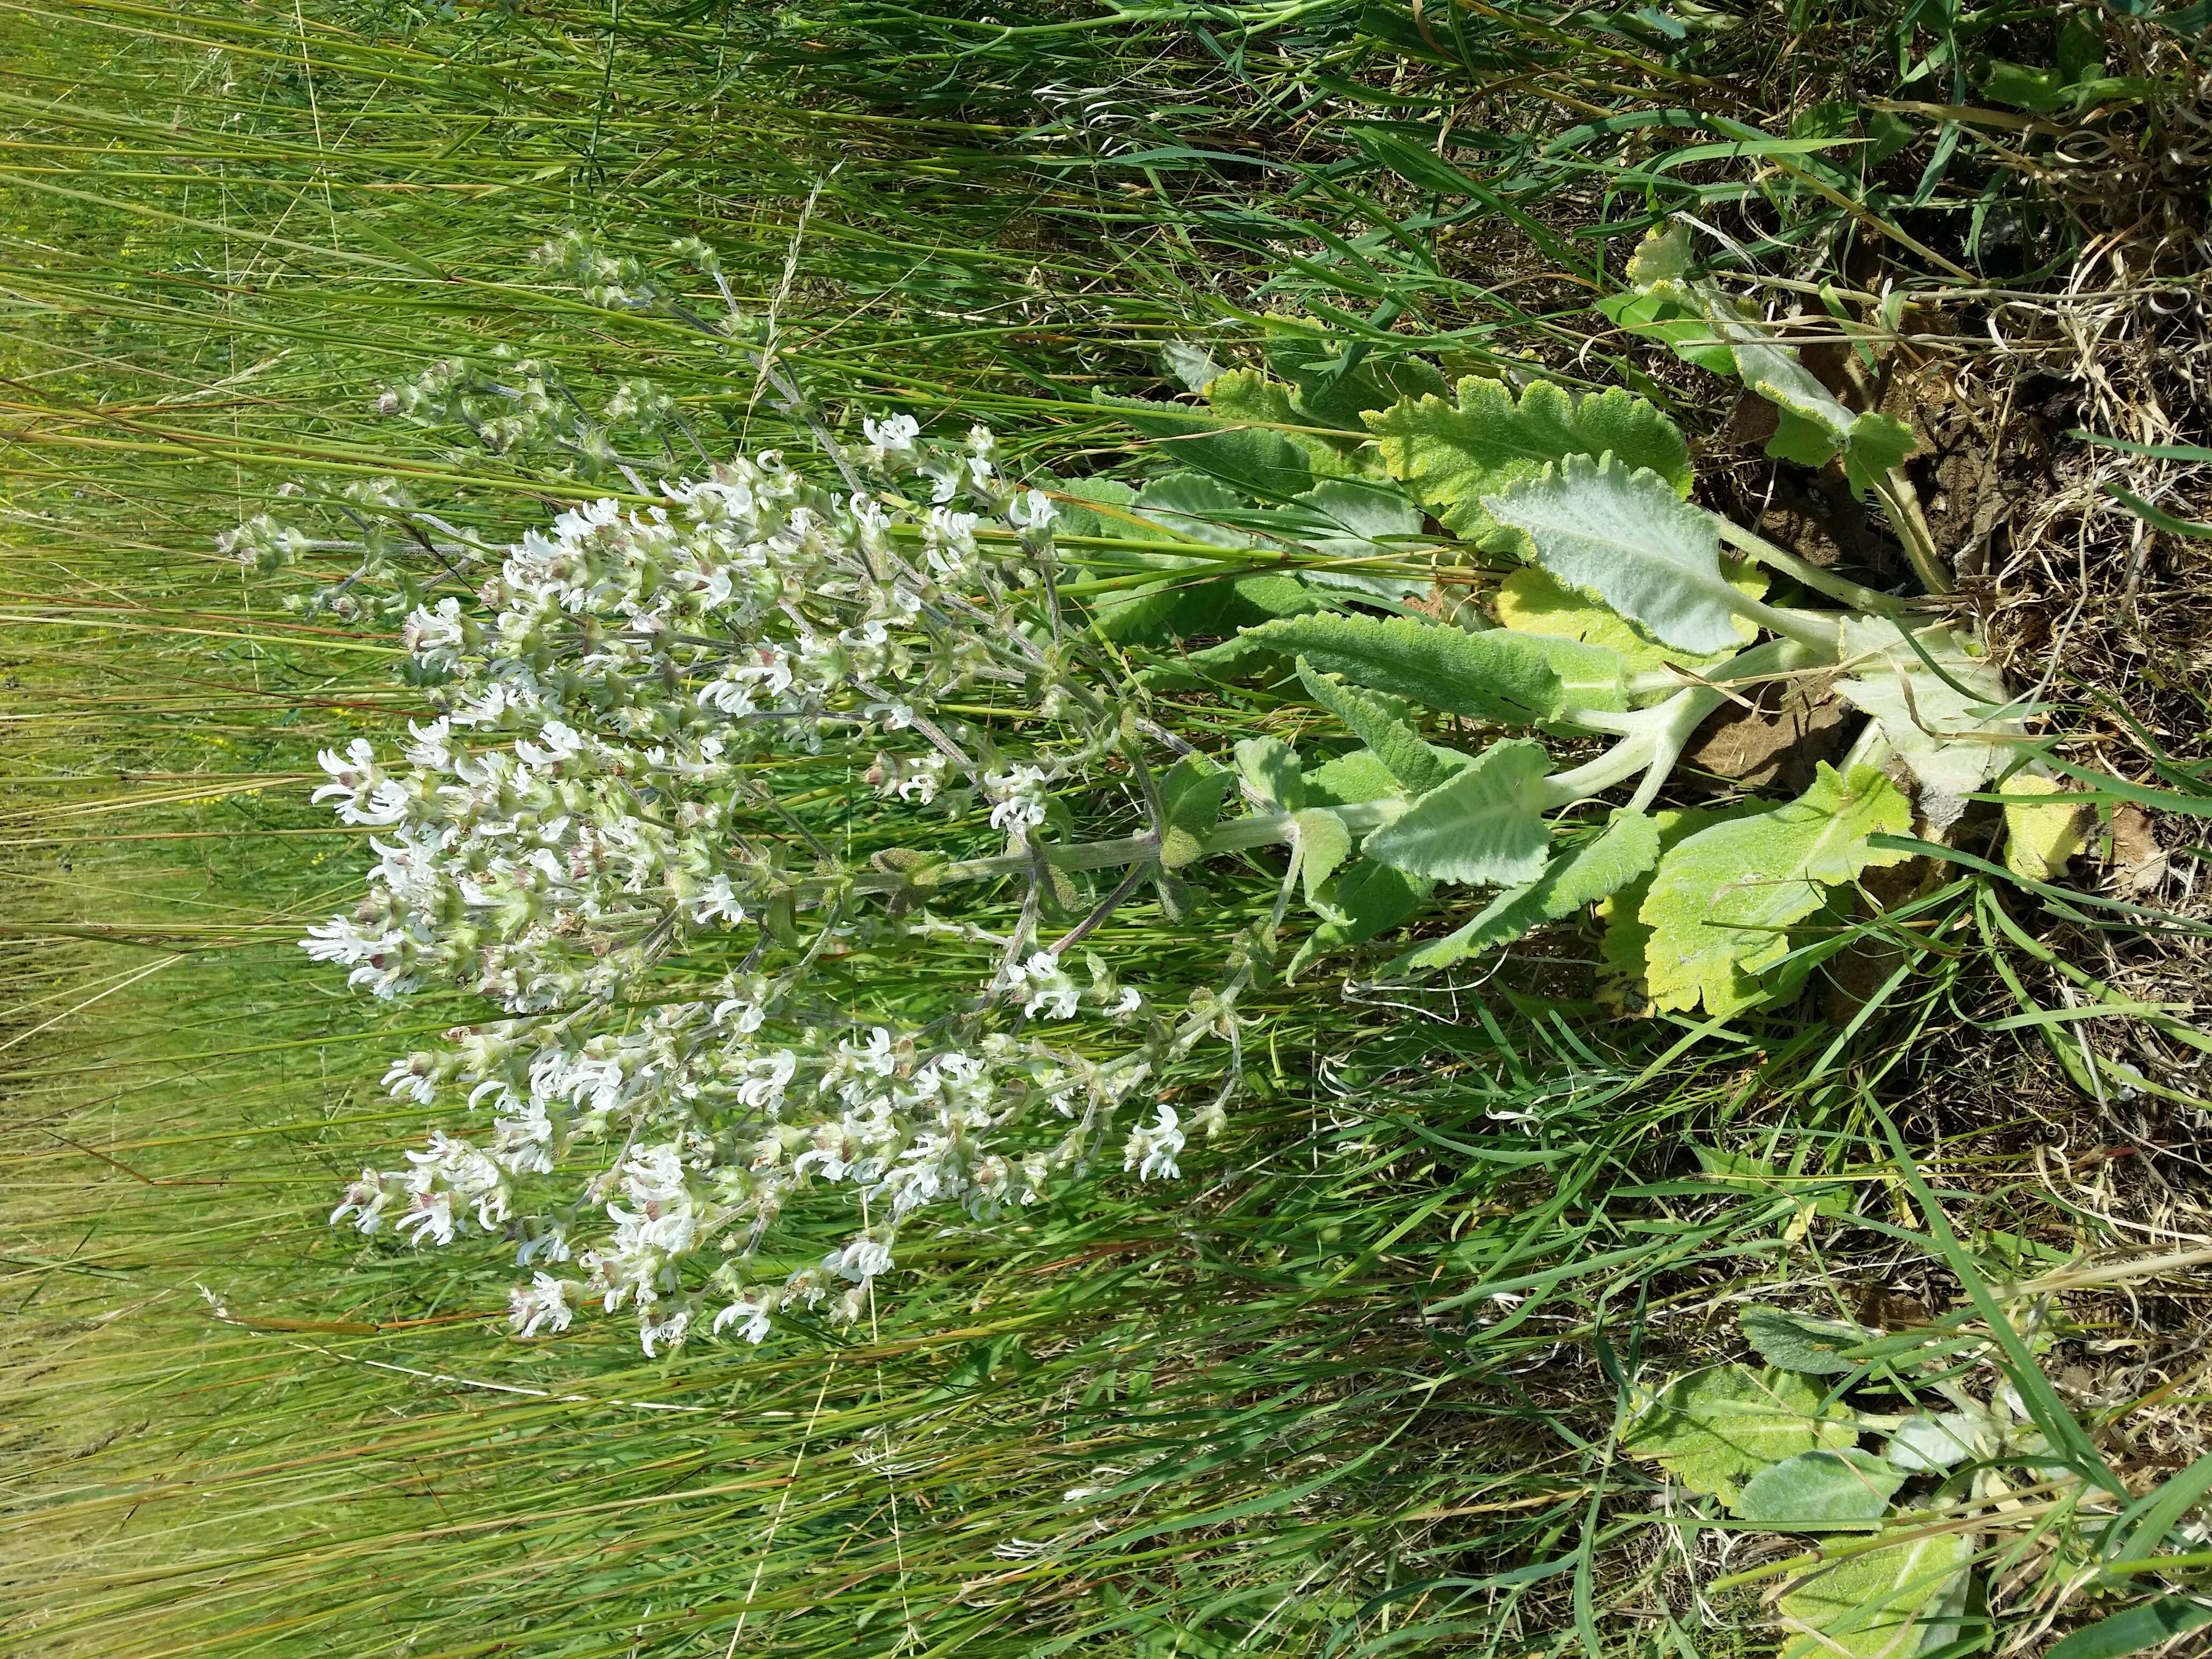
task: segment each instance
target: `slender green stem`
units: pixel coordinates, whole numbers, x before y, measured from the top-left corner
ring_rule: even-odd
[[[1159,837],[1149,833],[1088,842],[1044,846],[1041,850],[1044,863],[1054,868],[1069,872],[1105,869],[1157,860],[1160,851]],[[1295,814],[1281,811],[1247,816],[1220,826],[1203,844],[1202,855],[1212,855],[1292,841],[1297,832]],[[1037,860],[1026,852],[960,861],[936,867],[928,873],[929,886],[994,878],[1031,870]],[[1362,833],[1381,827],[1402,813],[1408,803],[1401,799],[1341,805],[1332,809],[1352,833]],[[905,876],[870,874],[859,878],[853,886],[862,893],[898,890],[913,884]]]
[[[1769,605],[1743,595],[1730,602],[1735,612],[1775,635],[1794,641],[1833,659],[1840,648],[1840,625],[1844,618],[1838,613],[1797,611]]]
[[[1875,492],[1883,502],[1917,574],[1930,594],[1945,595],[1955,592],[1956,582],[1935,547],[1932,533],[1920,508],[1916,490],[1901,469],[1892,469],[1886,479],[1876,481]]]
[[[1884,594],[1820,568],[1719,515],[1714,515],[1722,539],[1766,566],[1787,574],[1802,585],[1829,596],[1857,611],[1887,616],[1904,614],[1910,606],[1896,596]]]

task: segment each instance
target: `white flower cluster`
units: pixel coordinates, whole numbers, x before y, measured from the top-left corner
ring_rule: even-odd
[[[385,1081],[396,1097],[465,1109],[479,1127],[437,1133],[398,1170],[365,1170],[331,1218],[435,1245],[473,1234],[507,1238],[532,1279],[513,1291],[513,1326],[522,1335],[565,1329],[580,1303],[635,1309],[647,1352],[682,1342],[697,1321],[760,1340],[777,1310],[823,1306],[833,1320],[858,1318],[912,1217],[933,1208],[986,1222],[1095,1159],[1116,1109],[1188,1043],[1092,956],[1085,986],[1036,936],[1034,896],[1005,935],[892,902],[884,865],[839,855],[790,802],[871,783],[878,815],[934,806],[939,836],[987,836],[986,862],[1024,864],[1053,802],[1116,741],[1115,710],[1074,683],[1046,610],[1050,501],[1002,480],[988,431],[951,452],[924,444],[911,419],[868,422],[860,488],[832,493],[765,453],[676,485],[642,511],[598,501],[524,537],[471,605],[449,595],[410,616],[402,638],[441,710],[389,759],[364,739],[322,757],[337,816],[376,832],[367,900],[311,932],[304,948],[380,998],[456,986],[496,1004],[497,1016],[395,1063]],[[928,1006],[855,1007],[850,989],[822,991],[823,964],[949,935],[985,944],[998,959]],[[860,1231],[821,1260],[776,1260],[773,1224],[807,1188],[845,1185],[861,1209]],[[1167,1110],[1129,1141],[1132,1168],[1171,1176],[1182,1138]],[[973,725],[944,706],[989,696],[1016,718]],[[1097,793],[1130,811],[1119,784]]]

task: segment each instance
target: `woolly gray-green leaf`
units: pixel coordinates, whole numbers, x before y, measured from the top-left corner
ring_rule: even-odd
[[[1844,445],[1844,458],[1847,481],[1856,493],[1863,494],[1875,488],[1891,470],[1904,464],[1918,445],[1913,428],[1896,417],[1870,410],[1856,416]]]
[[[1325,556],[1346,560],[1383,560],[1411,558],[1422,522],[1420,512],[1401,489],[1383,483],[1334,477],[1302,494],[1284,513],[1286,535]],[[1430,587],[1430,579],[1352,569],[1334,570],[1307,568],[1300,573],[1310,582],[1396,600],[1418,595]],[[1291,520],[1293,510],[1306,515],[1304,523]]]
[[[1363,849],[1367,855],[1415,876],[1448,881],[1506,884],[1533,880],[1543,872],[1549,841],[1544,781],[1551,768],[1550,756],[1541,744],[1523,738],[1495,743],[1461,774],[1424,795],[1395,820],[1370,835]]]
[[[1363,749],[1333,757],[1303,774],[1306,799],[1310,803],[1327,805],[1341,805],[1402,797],[1407,792],[1401,783],[1373,750]]]
[[[1247,548],[1255,544],[1253,537],[1224,520],[1250,511],[1246,499],[1218,480],[1194,471],[1170,473],[1147,483],[1137,495],[1132,510],[1164,529],[1194,541],[1227,548]]]
[[[1447,770],[1417,731],[1379,702],[1352,685],[1338,683],[1316,672],[1308,658],[1300,657],[1297,664],[1300,679],[1315,701],[1337,715],[1353,733],[1361,738],[1409,796],[1418,797],[1444,781]]]
[[[1283,434],[1261,428],[1236,427],[1184,405],[1113,396],[1094,389],[1092,401],[1125,419],[1129,425],[1149,436],[1172,441],[1166,448],[1179,464],[1204,472],[1266,500],[1285,501],[1313,486],[1314,477],[1310,459]]]
[[[1336,674],[1366,690],[1396,696],[1438,711],[1504,724],[1528,724],[1554,717],[1564,702],[1560,679],[1549,650],[1533,637],[1499,629],[1473,634],[1418,618],[1318,615],[1271,622],[1249,630],[1243,637],[1292,658],[1304,657],[1320,672]]]
[[[1352,838],[1340,817],[1324,808],[1306,808],[1295,813],[1296,853],[1304,893],[1309,904],[1319,908],[1318,890],[1351,853]]]
[[[1678,1376],[1650,1400],[1622,1441],[1630,1455],[1656,1460],[1686,1486],[1735,1504],[1746,1482],[1760,1471],[1808,1450],[1852,1445],[1856,1433],[1833,1407],[1823,1407],[1820,1390],[1799,1373],[1769,1367],[1756,1370],[1741,1364],[1723,1364]]]
[[[1328,897],[1338,914],[1318,927],[1297,952],[1287,972],[1293,975],[1315,957],[1363,941],[1406,919],[1427,898],[1435,884],[1363,857],[1340,875]]]
[[[1662,477],[1649,470],[1632,470],[1611,455],[1600,459],[1574,456],[1500,495],[1486,498],[1497,520],[1521,533],[1523,556],[1566,586],[1595,597],[1664,643],[1700,653],[1735,648],[1741,642],[1733,621],[1742,596],[1727,582],[1719,567],[1717,532],[1709,514],[1681,500]]]
[[[1796,801],[1759,816],[1713,825],[1687,838],[1664,857],[1639,911],[1639,919],[1652,930],[1647,946],[1649,992],[1658,1007],[1689,1009],[1702,1000],[1709,1013],[1725,1014],[1748,1006],[1761,994],[1754,976],[1790,951],[1787,927],[1820,908],[1827,887],[1851,880],[1865,868],[1898,863],[1907,854],[1870,848],[1868,837],[1876,833],[1903,834],[1911,826],[1911,805],[1880,771],[1856,766],[1845,780],[1823,762],[1812,787]]]
[[[1745,1485],[1734,1510],[1745,1521],[1778,1528],[1825,1527],[1844,1523],[1874,1524],[1905,1477],[1880,1457],[1852,1447],[1814,1449],[1759,1471]]]
[[[2212,1607],[2182,1592],[2166,1594],[2073,1632],[2047,1650],[2044,1659],[2118,1659],[2157,1647],[2212,1623]]]
[[[1839,1559],[1799,1579],[1797,1587],[1781,1597],[1778,1610],[1804,1630],[1784,1647],[1780,1659],[1908,1659],[1920,1650],[1924,1632],[1920,1620],[1957,1581],[1973,1548],[1971,1538],[1956,1532],[1935,1534]]]
[[[1214,826],[1223,804],[1236,779],[1236,775],[1198,754],[1182,757],[1161,776],[1158,787],[1166,822],[1163,829],[1161,855],[1162,864],[1171,870],[1194,861],[1202,855],[1204,842]]]
[[[1330,425],[1299,404],[1294,387],[1250,369],[1236,369],[1218,374],[1203,389],[1209,405],[1224,421],[1259,422],[1269,437],[1282,440],[1301,453],[1316,480],[1379,472],[1379,466],[1370,460],[1364,465],[1353,454],[1361,446],[1356,432],[1334,440],[1318,433],[1301,430],[1275,431],[1276,427],[1304,428]]]
[[[1243,739],[1234,744],[1233,753],[1237,771],[1246,785],[1280,810],[1294,811],[1304,805],[1303,775],[1293,749],[1273,737]]]
[[[1406,399],[1446,393],[1449,389],[1443,375],[1422,358],[1367,349],[1356,363],[1347,363],[1347,355],[1362,348],[1357,343],[1328,332],[1301,318],[1272,313],[1262,319],[1262,350],[1270,371],[1296,386],[1297,404],[1316,424],[1357,430],[1362,415]]]
[[[2026,722],[2009,713],[2003,676],[1985,656],[1975,656],[1951,630],[1934,627],[1917,631],[1917,652],[1894,623],[1851,619],[1841,629],[1845,665],[1854,672],[1835,685],[1838,696],[1877,720],[1886,738],[1920,784],[1922,814],[1941,830],[1964,811],[1963,797],[1981,787],[2010,752],[2007,741],[2025,736]]]
[[[1441,968],[1519,938],[1537,927],[1566,916],[1614,892],[1655,863],[1659,848],[1657,825],[1648,814],[1616,810],[1605,830],[1553,859],[1538,878],[1501,893],[1471,921],[1451,934],[1419,947],[1391,963],[1389,972]]]
[[[1366,418],[1389,471],[1448,526],[1463,535],[1483,538],[1496,526],[1488,497],[1569,456],[1615,453],[1632,467],[1650,467],[1684,495],[1692,483],[1687,451],[1680,433],[1652,404],[1618,388],[1577,400],[1550,382],[1536,381],[1516,399],[1502,381],[1471,377],[1460,382],[1456,406],[1434,396],[1407,400]]]
[[[1966,1413],[1954,1412],[1907,1417],[1896,1426],[1885,1447],[1885,1456],[1893,1466],[1912,1474],[1946,1471],[1965,1460],[1982,1455],[1980,1425]]]
[[[1739,1316],[1747,1339],[1762,1358],[1775,1365],[1816,1375],[1840,1375],[1857,1369],[1857,1361],[1843,1357],[1844,1352],[1872,1340],[1880,1334],[1856,1325],[1808,1317],[1771,1308],[1747,1307]]]

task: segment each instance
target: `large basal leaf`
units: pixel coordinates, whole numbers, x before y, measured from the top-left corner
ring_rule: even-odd
[[[1609,648],[1557,635],[1532,633],[1522,635],[1540,651],[1559,679],[1559,716],[1571,720],[1576,709],[1620,713],[1627,709],[1629,666],[1624,659]]]
[[[1102,599],[1094,623],[1102,635],[1121,644],[1164,644],[1194,637],[1228,635],[1264,621],[1326,609],[1328,601],[1288,573],[1239,574],[1237,568],[1193,556],[1148,552],[1135,556],[1162,571],[1159,583]],[[1237,521],[1264,517],[1218,480],[1189,471],[1155,478],[1124,506],[1105,495],[1094,498],[1122,509],[1113,516],[1093,513],[1104,533],[1137,539],[1176,538],[1228,548],[1250,548],[1255,537]]]
[[[2006,799],[2003,809],[2007,834],[2004,858],[2007,869],[2027,880],[2049,881],[2063,872],[2070,858],[2083,847],[2094,818],[2086,804],[2071,794],[2067,785],[2049,775],[2022,771],[2005,780],[1999,791]],[[2063,797],[2056,802],[2039,798]]]
[[[1182,757],[1161,776],[1158,786],[1165,821],[1163,830],[1161,863],[1172,870],[1194,862],[1203,854],[1204,845],[1235,782],[1237,775],[1200,754]]]
[[[1474,634],[1413,617],[1375,618],[1335,615],[1295,618],[1255,628],[1243,637],[1294,659],[1304,656],[1318,672],[1341,676],[1350,683],[1443,712],[1504,724],[1527,724],[1554,718],[1564,703],[1560,680],[1547,648],[1530,637],[1499,629]]]
[[[1754,976],[1790,953],[1789,926],[1820,908],[1827,888],[1851,880],[1868,867],[1896,864],[1908,854],[1869,848],[1867,837],[1878,833],[1904,834],[1911,825],[1911,807],[1888,779],[1873,767],[1856,767],[1846,781],[1823,762],[1813,787],[1797,800],[1771,811],[1711,827],[1686,839],[1662,859],[1638,916],[1652,930],[1647,953],[1647,983],[1652,1001],[1662,1009],[1692,1009],[1702,1000],[1710,1014],[1726,1014],[1751,1005],[1761,995]]]
[[[1282,514],[1282,534],[1331,559],[1403,562],[1414,557],[1422,523],[1419,511],[1401,489],[1383,483],[1334,477],[1299,495]],[[1395,575],[1375,570],[1304,568],[1301,574],[1310,582],[1399,600],[1424,592],[1431,586],[1430,578]]]
[[[1511,573],[1500,586],[1494,602],[1494,613],[1500,624],[1516,631],[1564,638],[1608,650],[1620,658],[1624,674],[1646,673],[1674,664],[1703,670],[1735,655],[1735,646],[1716,653],[1686,652],[1656,642],[1604,604],[1564,586],[1540,568],[1525,567]],[[1719,562],[1724,578],[1748,599],[1764,600],[1769,586],[1765,572],[1756,565],[1723,556]],[[1740,643],[1748,644],[1758,636],[1757,624],[1739,616],[1731,622]]]
[[[2025,734],[2025,722],[2004,712],[2008,695],[2002,673],[1984,658],[1971,655],[1954,634],[1942,628],[1921,629],[1915,636],[1926,657],[1915,651],[1895,624],[1886,621],[1854,619],[1843,624],[1843,659],[1855,672],[1835,684],[1838,695],[1876,720],[1892,747],[1914,774],[1923,793],[1923,814],[1938,829],[1946,828],[1964,810],[1963,796],[1980,788],[2009,755],[2006,740]]]
[[[1322,909],[1320,890],[1352,852],[1352,836],[1340,817],[1325,808],[1308,807],[1294,814],[1295,834],[1294,854],[1304,894],[1310,906]]]
[[[1765,325],[1743,319],[1717,291],[1699,283],[1692,291],[1711,295],[1707,317],[1717,334],[1729,343],[1742,384],[1783,410],[1820,430],[1831,456],[1845,443],[1856,416],[1803,364],[1796,349],[1775,342]]]
[[[1778,339],[1773,327],[1709,279],[1690,279],[1691,246],[1687,231],[1678,224],[1650,236],[1631,259],[1628,274],[1635,293],[1601,298],[1597,307],[1620,325],[1663,340],[1688,361],[1715,372],[1735,374],[1747,388],[1773,404],[1778,412],[1778,429],[1765,447],[1770,456],[1817,467],[1841,454],[1850,489],[1862,495],[1871,489],[1914,451],[1917,440],[1910,425],[1879,410],[1853,411],[1806,367],[1797,349]]]
[[[1298,403],[1315,424],[1358,431],[1362,416],[1404,400],[1448,394],[1445,378],[1426,361],[1409,355],[1377,353],[1370,345],[1328,333],[1304,319],[1273,313],[1263,319],[1262,350],[1271,372],[1296,386]]]
[[[1936,1604],[1959,1582],[1972,1551],[1971,1539],[1960,1533],[1944,1533],[1846,1557],[1818,1569],[1779,1599],[1778,1610],[1799,1632],[1784,1647],[1779,1659],[1907,1659],[1919,1650],[1923,1638],[1923,1616],[1939,1611]]]
[[[1120,513],[1101,513],[1092,504],[1133,512],[1137,492],[1132,486],[1119,480],[1094,477],[1063,480],[1045,475],[1039,478],[1038,484],[1056,498],[1055,532],[1073,536],[1136,535],[1141,533]]]
[[[1391,972],[1442,968],[1517,939],[1540,925],[1562,919],[1610,895],[1653,866],[1659,851],[1658,828],[1650,815],[1617,809],[1605,830],[1553,858],[1537,879],[1504,890],[1467,924],[1447,937],[1425,944],[1389,964]]]
[[[1741,643],[1734,606],[1741,598],[1720,571],[1717,532],[1709,514],[1683,501],[1664,478],[1650,470],[1635,470],[1609,454],[1601,459],[1573,456],[1503,494],[1487,497],[1487,506],[1499,522],[1521,533],[1522,556],[1565,586],[1595,598],[1664,644],[1701,653],[1735,649]]]
[[[1459,534],[1481,538],[1496,526],[1486,498],[1540,475],[1547,466],[1571,456],[1613,453],[1631,470],[1648,467],[1679,495],[1686,495],[1692,482],[1687,449],[1680,433],[1653,404],[1617,387],[1577,401],[1551,382],[1536,381],[1516,400],[1501,381],[1470,376],[1460,383],[1456,405],[1434,396],[1403,402],[1366,417],[1390,475],[1406,484],[1421,503]]]
[[[1874,1455],[1851,1447],[1809,1450],[1760,1471],[1747,1481],[1735,1510],[1743,1520],[1777,1529],[1822,1528],[1856,1522],[1871,1528],[1905,1478],[1903,1473]]]
[[[1164,447],[1179,465],[1202,471],[1264,500],[1285,501],[1313,486],[1312,465],[1305,453],[1285,434],[1267,428],[1231,427],[1208,412],[1200,416],[1182,405],[1145,399],[1115,397],[1093,389],[1093,402],[1117,415],[1141,434],[1170,441]]]
[[[1449,770],[1416,730],[1377,699],[1354,687],[1324,677],[1315,670],[1310,659],[1301,657],[1296,665],[1303,684],[1316,702],[1338,715],[1350,731],[1361,738],[1408,796],[1419,797],[1444,781]]]
[[[1735,372],[1734,355],[1727,343],[1717,338],[1700,308],[1678,282],[1662,281],[1656,286],[1630,292],[1605,295],[1595,301],[1595,308],[1620,328],[1662,343],[1692,365],[1725,375]],[[1633,281],[1635,266],[1632,258],[1631,276]]]
[[[1193,471],[1178,471],[1150,481],[1139,492],[1131,511],[1170,536],[1225,548],[1242,549],[1255,545],[1255,538],[1233,522],[1251,510],[1244,498],[1218,479]],[[1146,537],[1146,525],[1131,525],[1127,532],[1135,538]]]
[[[1651,228],[1631,256],[1625,273],[1632,289],[1647,291],[1662,284],[1678,282],[1689,273],[1694,257],[1694,247],[1688,228],[1679,221],[1671,220]]]
[[[1890,471],[1902,465],[1919,446],[1913,428],[1898,417],[1870,410],[1856,416],[1843,448],[1847,481],[1854,491],[1863,495],[1875,489]]]
[[[1646,872],[1599,903],[1596,914],[1604,926],[1599,950],[1605,969],[1599,988],[1601,1000],[1613,1006],[1633,1006],[1641,1003],[1651,929],[1641,921],[1638,913],[1650,887],[1653,872]],[[1714,824],[1756,815],[1768,809],[1758,802],[1740,802],[1723,808],[1669,808],[1653,813],[1661,860],[1683,841]]]
[[[1856,1369],[1859,1362],[1846,1356],[1846,1352],[1877,1338],[1880,1333],[1850,1323],[1815,1318],[1777,1309],[1756,1307],[1744,1308],[1738,1319],[1748,1342],[1770,1364],[1814,1375],[1828,1376],[1846,1374]]]
[[[1735,1505],[1747,1481],[1761,1471],[1807,1451],[1851,1446],[1856,1431],[1836,1407],[1822,1411],[1822,1394],[1808,1378],[1788,1370],[1730,1364],[1695,1371],[1674,1379],[1652,1400],[1632,1426],[1622,1444],[1631,1455],[1656,1461],[1685,1486]]]
[[[1909,1473],[1945,1472],[1968,1459],[1986,1455],[1990,1448],[1984,1444],[1985,1421],[1960,1412],[1908,1416],[1894,1428],[1883,1450],[1891,1465]]]
[[[1239,740],[1231,751],[1237,773],[1247,789],[1265,799],[1274,809],[1295,812],[1304,805],[1304,777],[1294,749],[1277,738],[1265,737]]]
[[[2128,1609],[2072,1632],[2046,1651],[2044,1659],[2118,1659],[2159,1647],[2212,1623],[2212,1607],[2186,1594],[2175,1592]]]
[[[1294,577],[1276,574],[1235,576],[1210,567],[1200,567],[1099,608],[1094,623],[1098,633],[1116,643],[1163,645],[1189,638],[1229,635],[1269,620],[1323,611],[1329,602]]]
[[[1543,872],[1549,841],[1544,783],[1552,763],[1543,745],[1524,738],[1491,744],[1465,771],[1419,799],[1402,816],[1368,836],[1363,849],[1367,856],[1413,876],[1443,881],[1505,885],[1533,880]]]
[[[1218,375],[1204,387],[1208,404],[1224,422],[1252,422],[1300,452],[1316,480],[1379,471],[1379,460],[1370,455],[1364,468],[1353,458],[1359,443],[1356,436],[1336,441],[1313,431],[1273,431],[1278,427],[1308,428],[1331,425],[1297,404],[1294,387],[1253,370],[1238,369]]]

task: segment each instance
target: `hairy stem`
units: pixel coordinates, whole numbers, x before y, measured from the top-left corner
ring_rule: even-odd
[[[1045,862],[1063,871],[1097,870],[1157,861],[1162,847],[1158,836],[1149,833],[1090,842],[1046,845],[1042,848]],[[1239,851],[1295,840],[1295,814],[1278,811],[1237,818],[1218,828],[1204,844],[1201,856]],[[966,860],[939,866],[929,873],[928,885],[951,884],[1024,872],[1034,866],[1030,854],[1024,852]],[[1354,834],[1381,827],[1402,813],[1409,803],[1399,799],[1345,805],[1332,809]],[[897,891],[913,884],[906,876],[868,874],[854,881],[853,889],[863,892]]]
[[[1545,781],[1546,810],[1557,810],[1642,775],[1642,781],[1630,805],[1634,811],[1648,807],[1699,725],[1725,701],[1731,684],[1749,684],[1835,660],[1836,645],[1832,636],[1818,647],[1784,637],[1746,650],[1717,670],[1711,683],[1686,688],[1654,708],[1626,714],[1575,711],[1596,728],[1621,733],[1621,741],[1585,765],[1551,777]]]

